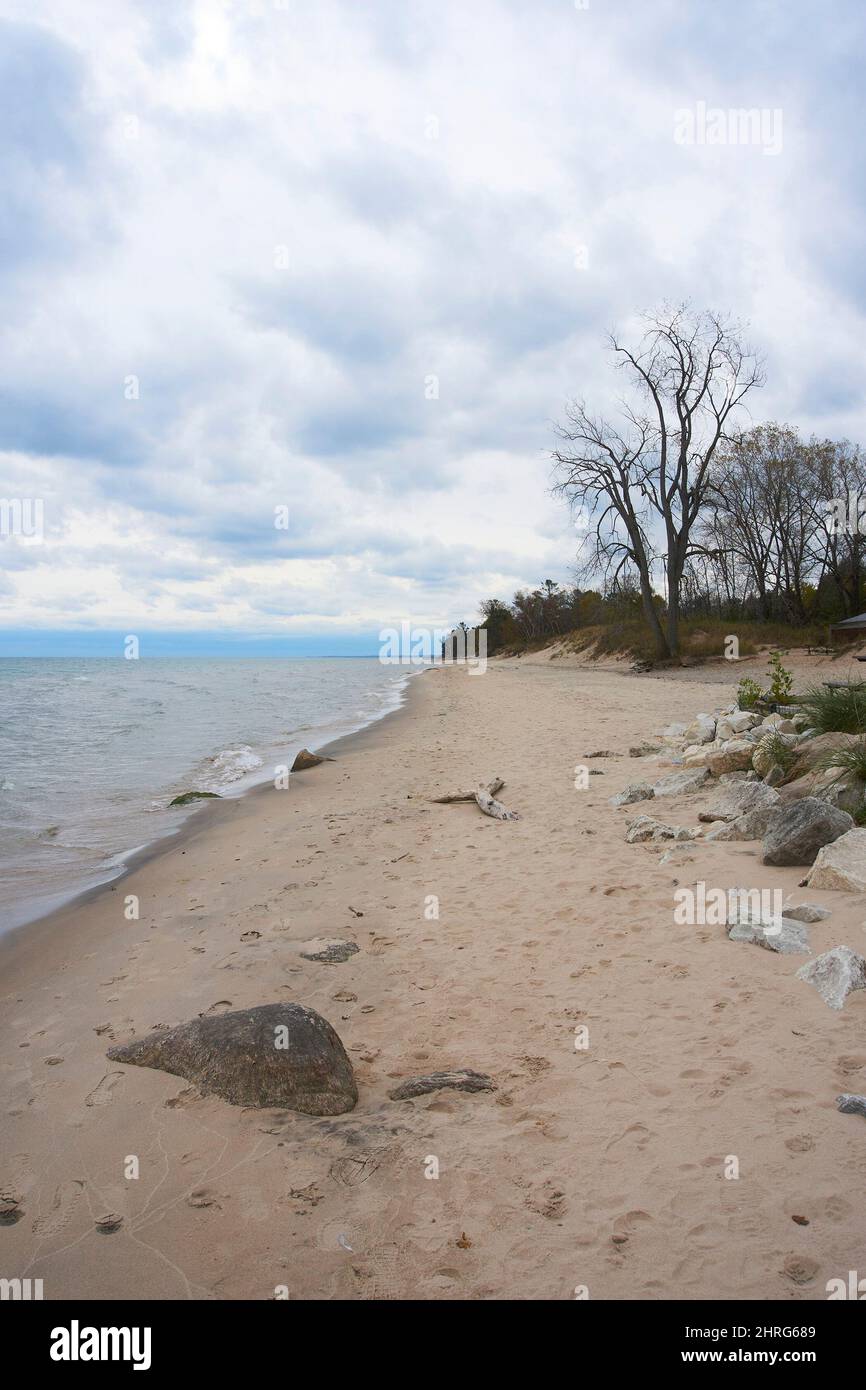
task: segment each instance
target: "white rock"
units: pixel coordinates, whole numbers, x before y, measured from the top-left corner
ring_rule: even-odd
[[[709,771],[705,768],[696,769],[669,774],[653,785],[653,790],[656,797],[691,793],[698,790],[706,783],[710,776]]]
[[[661,737],[670,738],[680,738],[684,736],[688,725],[681,723],[672,723],[661,731]]]
[[[680,841],[694,839],[694,832],[684,828],[667,825],[647,815],[643,815],[628,824],[626,836],[627,843],[639,843],[647,841],[674,840]]]
[[[653,798],[654,790],[650,784],[631,784],[622,791],[609,798],[610,804],[615,807],[627,805]]]
[[[730,940],[758,944],[765,948],[781,954],[810,954],[811,950],[806,925],[783,917],[777,922],[769,924],[761,924],[737,922],[729,926],[728,935]]]
[[[866,959],[845,945],[831,949],[797,971],[797,977],[813,985],[827,1004],[833,1009],[840,1010],[847,995],[853,991],[866,988]]]
[[[866,828],[855,828],[849,830],[836,840],[820,849],[806,880],[806,886],[816,889],[834,889],[844,891],[866,891]]]
[[[707,767],[714,775],[719,776],[730,771],[747,770],[751,765],[753,745],[745,739],[737,739],[686,750],[683,757],[684,767]]]
[[[718,721],[716,729],[717,736],[724,741],[742,735],[751,730],[760,722],[759,716],[749,711],[739,711],[727,715]]]
[[[700,713],[686,730],[684,736],[688,740],[697,745],[713,742],[716,732],[716,720],[714,716],[704,713]]]

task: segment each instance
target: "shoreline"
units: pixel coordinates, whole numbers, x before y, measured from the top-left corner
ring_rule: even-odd
[[[121,866],[109,876],[64,895],[52,906],[34,916],[0,928],[0,961],[4,943],[15,934],[60,916],[66,912],[95,900],[103,892],[119,886],[131,872],[181,844],[187,834],[197,833],[199,817],[203,820],[209,812],[219,813],[220,805],[263,793],[273,789],[273,779],[269,778],[241,788],[235,792],[223,792],[214,800],[204,800],[190,810],[180,825],[129,851],[122,851],[117,857],[123,860]],[[314,745],[309,751],[325,754],[331,749],[361,735],[368,729],[399,713],[406,706],[412,679],[423,671],[407,673],[405,682],[398,690],[399,702],[393,707],[373,716],[359,727],[319,745]]]
[[[863,991],[836,1014],[794,973],[801,961],[728,940],[722,929],[675,926],[676,886],[751,883],[832,907],[832,917],[809,928],[815,954],[841,942],[864,950],[862,895],[798,890],[802,870],[761,866],[753,843],[686,843],[663,865],[660,846],[624,843],[632,808],[612,808],[609,797],[657,764],[627,754],[660,726],[721,702],[719,683],[641,678],[515,661],[491,663],[483,676],[436,667],[395,712],[336,742],[338,760],[296,775],[285,793],[267,787],[195,816],[196,832],[128,873],[123,887],[140,898],[140,920],[126,921],[117,884],[0,942],[4,978],[0,1186],[20,1197],[21,1219],[0,1229],[0,1275],[44,1278],[46,1299],[271,1299],[282,1285],[293,1299],[571,1299],[582,1284],[594,1299],[823,1299],[825,1281],[861,1264],[866,1226],[857,1200],[866,1167],[860,1117],[838,1114],[834,1096],[866,1086]],[[166,1072],[107,1061],[109,1046],[207,1014],[281,1001],[304,1003],[332,1023],[352,1060],[360,1098],[352,1112],[329,1118],[231,1106]],[[496,1090],[471,1095],[441,1090],[407,1102],[389,1097],[399,1080],[462,1067],[489,1074]],[[497,775],[506,779],[501,799],[522,818],[506,824],[430,798]],[[303,951],[321,938],[349,940],[359,949],[339,965],[309,959]],[[612,750],[586,788],[575,789],[574,766],[595,749]],[[664,818],[694,825],[700,798],[668,798]],[[106,1211],[121,1219],[110,1237],[95,1230]],[[725,1181],[724,1161],[737,1154],[742,1179]],[[438,1182],[424,1176],[429,1155],[439,1162]],[[587,1026],[590,1047],[577,1050],[576,1029]],[[141,1171],[130,1181],[123,1165],[133,1155]]]

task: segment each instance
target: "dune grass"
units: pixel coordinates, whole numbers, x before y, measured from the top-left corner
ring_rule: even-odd
[[[810,686],[798,700],[798,706],[808,718],[811,726],[821,733],[837,732],[854,733],[866,733],[866,685],[859,683],[852,683],[838,688],[830,688],[820,685]]]
[[[785,651],[826,644],[827,628],[821,625],[793,628],[781,623],[744,622],[737,619],[686,619],[681,625],[681,656],[689,660],[700,661],[724,658],[727,638],[734,636],[738,639],[740,657],[754,655],[763,646]],[[650,632],[643,620],[630,618],[575,630],[565,636],[573,650],[591,652],[594,656],[613,655],[629,655],[639,660],[656,661],[655,646]]]

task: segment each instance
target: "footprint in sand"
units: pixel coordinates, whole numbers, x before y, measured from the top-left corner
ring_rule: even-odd
[[[621,1134],[606,1145],[606,1152],[623,1142],[627,1140],[639,1150],[642,1150],[653,1136],[648,1127],[642,1123],[638,1122],[630,1126]]]
[[[46,1214],[34,1220],[32,1230],[41,1240],[58,1234],[66,1228],[84,1193],[84,1182],[80,1180],[70,1180],[57,1187],[53,1196],[51,1206]]]
[[[123,1071],[115,1070],[105,1074],[97,1085],[85,1096],[85,1103],[88,1107],[105,1105],[112,1100],[112,1093],[124,1075]]]
[[[639,1231],[641,1225],[652,1222],[653,1218],[649,1213],[641,1209],[633,1209],[619,1216],[613,1221],[614,1231],[617,1235],[631,1237]]]
[[[781,1271],[787,1279],[798,1285],[804,1285],[810,1283],[816,1276],[819,1266],[816,1260],[806,1256],[793,1254],[786,1257]]]
[[[213,1189],[202,1187],[193,1190],[187,1197],[186,1201],[189,1206],[198,1209],[214,1208],[218,1211],[222,1209],[219,1195]]]
[[[802,1153],[812,1151],[815,1146],[815,1142],[812,1136],[807,1134],[801,1134],[785,1140],[785,1145],[788,1150],[794,1153]]]

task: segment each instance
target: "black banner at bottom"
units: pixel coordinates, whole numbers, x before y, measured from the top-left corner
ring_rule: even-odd
[[[298,1334],[309,1337],[320,1315],[331,1329],[321,1344],[332,1371],[369,1367],[372,1348],[365,1335],[389,1322],[393,1304],[339,1303],[339,1337],[335,1339],[334,1305],[301,1301],[239,1302],[148,1302],[53,1303],[21,1300],[0,1302],[0,1321],[7,1349],[15,1348],[17,1372],[92,1375],[102,1369],[146,1375],[190,1367],[202,1374],[242,1371],[248,1376],[292,1374],[297,1368]],[[558,1351],[619,1370],[633,1365],[664,1371],[712,1366],[800,1367],[825,1373],[851,1369],[861,1374],[865,1297],[857,1291],[857,1297],[823,1301],[753,1302],[571,1302],[542,1304],[552,1332],[566,1336]],[[500,1334],[496,1303],[472,1303],[473,1323],[464,1325],[465,1303],[399,1302],[399,1332],[411,1335],[414,1312],[419,1312],[424,1359],[416,1372],[428,1379],[440,1356],[444,1373],[480,1364],[487,1373],[500,1354],[508,1367],[518,1348],[529,1352],[511,1313]],[[458,1343],[431,1341],[430,1332],[467,1332]],[[518,1319],[526,1309],[532,1327],[532,1303],[521,1302]],[[385,1349],[379,1345],[375,1360],[380,1364]]]

